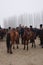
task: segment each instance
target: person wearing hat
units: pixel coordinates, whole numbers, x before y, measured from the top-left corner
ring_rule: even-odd
[[[40,40],[40,44],[42,47],[43,49],[43,31],[42,24],[40,24],[40,30],[39,34]]]
[[[30,26],[30,30],[34,32],[34,30],[31,24]]]

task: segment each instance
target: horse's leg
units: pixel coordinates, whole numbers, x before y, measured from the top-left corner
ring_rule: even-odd
[[[42,41],[42,49],[43,47],[43,39]]]
[[[24,39],[24,51],[25,49],[25,43],[26,41]]]
[[[18,38],[16,42],[17,44],[17,50],[19,47],[18,48],[19,40]]]
[[[9,53],[9,43],[7,43],[7,53]]]
[[[6,40],[7,52],[8,53],[9,53],[10,47],[10,36],[11,35],[7,34]]]
[[[32,43],[32,49],[33,47],[33,41]]]
[[[15,49],[14,43],[15,43],[14,41],[13,45],[13,49]]]
[[[27,42],[27,51],[28,49],[28,40]]]
[[[24,41],[22,37],[22,44],[24,44]]]
[[[17,49],[19,49],[18,44],[17,42]]]
[[[10,54],[12,54],[12,42],[10,45]]]
[[[15,49],[14,45],[13,48],[14,49]]]
[[[36,48],[36,45],[34,40],[34,48]]]

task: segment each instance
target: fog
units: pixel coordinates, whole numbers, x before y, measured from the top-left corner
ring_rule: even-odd
[[[0,0],[0,24],[2,27],[6,27],[6,28],[10,26],[12,27],[16,27],[20,25],[18,24],[21,24],[25,26],[28,26],[33,25],[33,27],[39,27],[40,24],[43,24],[43,0]]]

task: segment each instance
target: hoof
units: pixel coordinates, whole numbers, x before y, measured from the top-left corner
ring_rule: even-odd
[[[42,47],[43,49],[43,46]]]
[[[33,47],[36,48],[36,45]]]
[[[10,54],[13,54],[13,52],[10,52]]]
[[[33,47],[34,46],[30,47],[33,48]]]
[[[32,47],[30,48],[33,48],[33,44]]]
[[[9,53],[9,50],[6,52]]]
[[[22,49],[25,50],[25,48]]]
[[[28,52],[28,47],[27,50]]]
[[[19,49],[18,45],[17,48],[18,49]]]
[[[15,47],[12,48],[15,49]]]

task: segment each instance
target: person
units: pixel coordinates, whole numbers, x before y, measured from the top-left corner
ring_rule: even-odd
[[[32,25],[30,25],[30,30],[33,31],[34,31]]]
[[[40,24],[40,30],[42,30],[43,28],[42,29],[42,24]]]
[[[43,49],[43,31],[42,24],[40,24],[40,30],[39,34],[40,40],[40,44],[42,47]]]
[[[19,34],[21,37],[21,29],[22,27],[20,23],[19,28]]]
[[[36,33],[31,24],[30,26],[30,31],[34,32],[34,36],[30,39],[30,43],[32,43],[32,47],[33,47],[33,43],[34,43],[34,47],[36,47],[34,39],[36,39]]]
[[[8,31],[11,30],[11,27],[8,27]]]
[[[24,30],[24,26],[22,26],[20,31],[22,42],[23,45],[24,43],[23,38]]]

